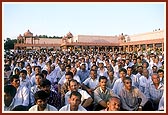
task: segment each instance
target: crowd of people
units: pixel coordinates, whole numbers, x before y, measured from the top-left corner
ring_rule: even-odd
[[[157,54],[153,51],[147,52],[139,50],[137,53],[129,52],[109,52],[75,51],[60,51],[58,50],[54,52],[44,50],[38,51],[33,51],[31,52],[22,50],[20,51],[16,51],[4,56],[4,101],[4,111],[163,111],[164,109],[164,53]]]

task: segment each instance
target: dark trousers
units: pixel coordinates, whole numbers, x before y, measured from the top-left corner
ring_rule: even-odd
[[[94,111],[99,111],[103,109],[105,109],[105,107],[104,107],[99,104],[98,105],[94,105],[93,110]]]
[[[151,100],[147,101],[145,105],[143,106],[142,111],[154,111],[153,105],[151,101],[149,101]]]

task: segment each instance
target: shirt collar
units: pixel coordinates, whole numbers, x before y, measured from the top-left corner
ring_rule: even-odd
[[[70,111],[70,104],[67,105],[67,110]],[[78,104],[78,110],[76,111],[79,111],[80,104],[79,106]]]
[[[105,94],[106,92],[107,94],[107,87],[105,91],[105,93],[101,88],[100,86],[100,92]]]

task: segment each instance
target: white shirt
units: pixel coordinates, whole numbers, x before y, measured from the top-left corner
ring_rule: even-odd
[[[64,106],[58,111],[70,111],[70,104]],[[79,104],[77,112],[78,111],[87,111],[85,108],[80,105]]]
[[[65,74],[64,74],[59,81],[58,84],[63,85],[63,83],[67,82],[66,81]]]
[[[100,70],[100,68],[98,68],[97,73],[99,76],[105,76],[105,74],[107,71],[108,70],[104,67],[103,71]]]
[[[55,68],[51,73],[46,76],[46,80],[47,78],[51,83],[52,85],[54,83],[56,78],[57,78],[57,70]]]
[[[39,66],[43,69],[45,67],[46,63],[44,62],[41,63],[41,65],[38,61],[37,63],[37,66]]]
[[[78,81],[80,84],[81,82],[80,77],[77,75],[76,75],[72,78]]]
[[[59,84],[63,85],[66,81],[65,75],[64,74],[60,80],[59,80],[58,84]],[[73,78],[73,79],[79,81],[77,82],[81,83],[80,77],[77,75],[76,74]]]
[[[21,86],[25,86],[30,90],[31,89],[31,85],[32,85],[30,80],[26,75],[26,79],[23,80],[20,76],[20,84]]]
[[[98,86],[99,82],[98,76],[94,81],[91,77],[88,78],[82,83],[92,89],[94,89]]]
[[[86,99],[90,98],[91,96],[84,90],[78,89],[78,92],[82,95],[81,99],[81,103]],[[65,105],[69,104],[68,103],[68,100],[70,96],[71,92],[72,91],[68,91],[65,95]]]
[[[164,96],[163,94],[160,100],[158,110],[161,110],[159,111],[164,110]]]
[[[30,95],[29,97],[30,91],[27,87],[23,86],[19,86],[17,89],[17,92],[14,98],[15,98],[15,104],[13,105],[17,106],[19,105],[28,106],[29,105],[29,101]]]
[[[47,104],[46,109],[45,107],[44,111],[58,111],[57,108],[54,107],[54,106]],[[38,111],[38,105],[35,105],[33,106],[28,110],[31,111]]]
[[[29,77],[31,84],[31,86],[34,86],[36,84],[35,81],[36,77],[35,79],[35,72],[31,77],[30,79]]]
[[[121,78],[120,78],[116,80],[114,84],[113,89],[112,89],[115,94],[119,95],[120,90],[121,90],[124,85]]]
[[[140,91],[144,93],[145,89],[145,88],[147,85],[148,84],[151,82],[152,82],[151,76],[148,77],[148,80],[145,76],[141,76],[139,79],[139,89],[142,90]]]

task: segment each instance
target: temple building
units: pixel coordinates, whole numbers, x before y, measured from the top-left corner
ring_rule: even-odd
[[[17,42],[14,46],[14,50],[19,49],[27,50],[30,49],[40,50],[41,49],[48,49],[46,50],[53,49],[53,50],[60,49],[65,51],[68,50],[81,50],[100,51],[106,51],[119,52],[123,51],[130,52],[141,50],[149,50],[151,49],[156,50],[156,49],[163,52],[164,50],[164,40],[166,36],[165,31],[160,29],[156,31],[132,35],[124,35],[122,32],[120,35],[116,36],[108,36],[88,35],[79,35],[75,36],[70,32],[68,33],[60,39],[56,38],[42,38],[36,35],[33,35],[29,30],[23,34],[23,36],[20,34],[17,38]]]

